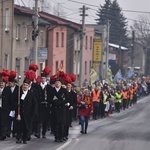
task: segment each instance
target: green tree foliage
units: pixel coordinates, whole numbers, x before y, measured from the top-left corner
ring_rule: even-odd
[[[127,22],[117,1],[118,0],[114,0],[112,3],[111,0],[105,0],[105,4],[103,6],[101,5],[97,12],[98,19],[96,19],[98,24],[101,25],[103,25],[107,23],[108,20],[110,23],[110,43],[116,44],[119,45],[126,46],[127,38]]]

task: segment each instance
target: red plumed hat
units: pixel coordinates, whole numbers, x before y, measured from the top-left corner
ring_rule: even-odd
[[[29,71],[25,71],[24,76],[25,74],[25,78],[23,83],[25,83],[29,84],[35,80],[36,76],[35,72],[31,70],[27,70]]]
[[[41,73],[41,77],[47,77],[51,71],[50,70],[47,65],[42,71]]]
[[[4,77],[7,76],[7,78],[10,74],[9,70],[5,69],[3,69],[2,73],[2,77],[3,75]]]
[[[76,75],[75,74],[71,74],[70,77],[73,83],[74,82],[76,81]]]
[[[36,83],[40,83],[41,81],[41,77],[39,75],[36,79]]]
[[[14,71],[10,71],[9,78],[9,82],[15,82],[16,74],[16,72]]]
[[[38,66],[35,64],[30,64],[29,66],[29,70],[33,70],[35,73],[38,69]]]
[[[1,71],[0,74],[0,82],[4,82],[7,83],[8,82],[8,78],[10,74],[10,73],[7,69],[3,69],[2,73]]]

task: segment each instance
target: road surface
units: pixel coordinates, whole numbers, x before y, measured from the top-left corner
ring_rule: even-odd
[[[77,122],[74,122],[72,128],[70,128],[70,137],[68,141],[66,142],[60,143],[56,143],[55,144],[53,135],[50,135],[49,131],[47,134],[47,139],[38,139],[33,136],[31,141],[29,141],[27,145],[21,144],[16,144],[14,138],[8,138],[4,141],[0,141],[0,150],[150,150],[150,97],[144,97],[138,101],[138,103],[127,110],[123,111],[123,109],[120,114],[115,113],[111,118],[99,119],[95,121],[90,121],[88,130],[88,134],[80,134],[80,127]]]

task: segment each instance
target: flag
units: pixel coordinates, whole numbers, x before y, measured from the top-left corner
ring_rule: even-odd
[[[110,84],[114,81],[112,81],[112,77],[113,75],[112,74],[111,67],[108,67],[107,75],[106,79],[108,82],[108,84]]]
[[[119,80],[124,80],[124,78],[122,76],[121,70],[119,70],[116,74],[114,78],[114,83],[118,82],[116,81]]]
[[[95,69],[91,68],[90,77],[91,85],[94,85],[96,81],[100,80],[99,79],[99,76],[97,72],[96,73]]]
[[[127,74],[128,78],[130,78],[134,76],[134,70],[132,66],[128,71]]]

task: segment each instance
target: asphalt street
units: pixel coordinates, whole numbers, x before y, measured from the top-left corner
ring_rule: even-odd
[[[95,121],[90,120],[88,131],[88,134],[80,134],[80,127],[78,124],[78,122],[74,122],[72,128],[70,128],[70,133],[69,140],[66,142],[60,143],[56,143],[55,144],[53,135],[51,135],[48,131],[47,134],[47,138],[45,139],[38,139],[33,136],[31,140],[26,144],[16,144],[16,143],[14,138],[8,138],[4,141],[0,141],[0,150],[150,150],[150,95],[149,97],[145,97],[139,100],[138,103],[128,109],[124,111],[122,109],[121,113],[115,113],[111,118],[99,119]]]

